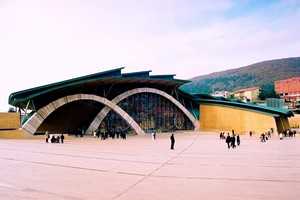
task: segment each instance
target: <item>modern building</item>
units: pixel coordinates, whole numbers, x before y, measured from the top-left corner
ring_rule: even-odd
[[[246,88],[235,91],[234,94],[235,98],[239,99],[246,102],[249,101],[250,101],[254,102],[258,100],[258,96],[260,91],[260,88],[258,87],[253,87],[251,88]]]
[[[123,67],[111,70],[50,84],[12,93],[7,101],[25,116],[20,119],[20,131],[26,131],[28,135],[36,135],[43,134],[47,131],[74,134],[82,131],[86,134],[91,134],[95,130],[102,128],[112,132],[120,131],[135,134],[143,134],[155,131],[160,132],[168,132],[190,130],[217,131],[221,130],[228,131],[233,129],[239,133],[250,131],[264,132],[272,129],[280,131],[290,128],[287,118],[293,116],[292,111],[247,103],[237,100],[230,100],[226,98],[202,94],[190,94],[179,88],[190,81],[175,79],[173,74],[169,75],[150,75],[151,70],[131,73],[122,73]]]
[[[274,82],[275,90],[280,96],[282,98],[287,100],[291,100],[300,102],[300,77],[295,77],[293,78],[281,80],[278,80]]]

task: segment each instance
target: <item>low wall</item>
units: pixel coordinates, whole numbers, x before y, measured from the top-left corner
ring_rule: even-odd
[[[24,130],[9,130],[3,131],[4,130],[0,131],[0,139],[45,139],[45,136],[43,135],[32,135],[28,133]],[[65,139],[68,139],[69,137],[70,136],[66,133],[64,133]],[[62,134],[50,134],[50,136],[55,135],[55,136],[59,136]]]
[[[45,137],[43,136],[38,136],[28,135],[28,133],[24,130],[1,130],[0,133],[0,139],[41,139]]]
[[[0,113],[0,130],[14,130],[19,128],[20,126],[20,114],[18,113]]]

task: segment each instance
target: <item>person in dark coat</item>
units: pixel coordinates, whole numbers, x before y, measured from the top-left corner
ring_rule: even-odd
[[[64,134],[61,134],[60,139],[61,139],[61,143],[65,142],[64,141],[64,137],[65,139]]]
[[[235,142],[236,142],[236,138],[234,134],[233,134],[231,138],[231,144],[232,148],[235,148],[236,147]]]
[[[171,143],[171,149],[173,150],[174,149],[175,139],[174,135],[173,133],[170,137]]]
[[[54,135],[52,135],[50,141],[52,142],[50,143],[55,143],[56,139]]]
[[[156,130],[153,130],[153,140],[156,140]]]
[[[228,146],[229,149],[230,147],[231,138],[228,132],[226,139],[226,142]]]
[[[59,135],[54,139],[56,139],[55,143],[60,143],[60,136]]]
[[[237,142],[237,145],[240,145],[240,138],[239,133],[236,138]]]

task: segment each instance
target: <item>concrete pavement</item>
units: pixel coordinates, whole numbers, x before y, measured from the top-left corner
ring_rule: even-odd
[[[234,149],[228,149],[225,140],[220,140],[218,134],[214,133],[184,132],[175,132],[175,150],[170,150],[170,133],[157,134],[157,139],[153,140],[150,135],[128,136],[127,140],[117,139],[102,140],[90,137],[78,138],[69,137],[64,144],[47,144],[42,140],[0,140],[0,199],[44,199],[66,200],[85,199],[112,199],[116,200],[137,199],[141,200],[166,199],[271,199],[300,199],[300,137],[292,138],[285,138],[281,142],[276,135],[266,142],[262,144],[256,135],[252,138],[246,135],[241,136],[241,145]]]

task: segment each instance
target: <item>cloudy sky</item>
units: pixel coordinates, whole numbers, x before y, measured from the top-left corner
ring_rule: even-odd
[[[137,71],[152,70],[151,74],[176,74],[177,79],[187,79],[197,76],[244,66],[266,60],[300,56],[300,0],[130,0],[0,0],[0,57],[1,75],[0,112],[5,112],[9,109],[8,98],[11,93],[72,78],[121,67],[125,67],[124,73]]]

